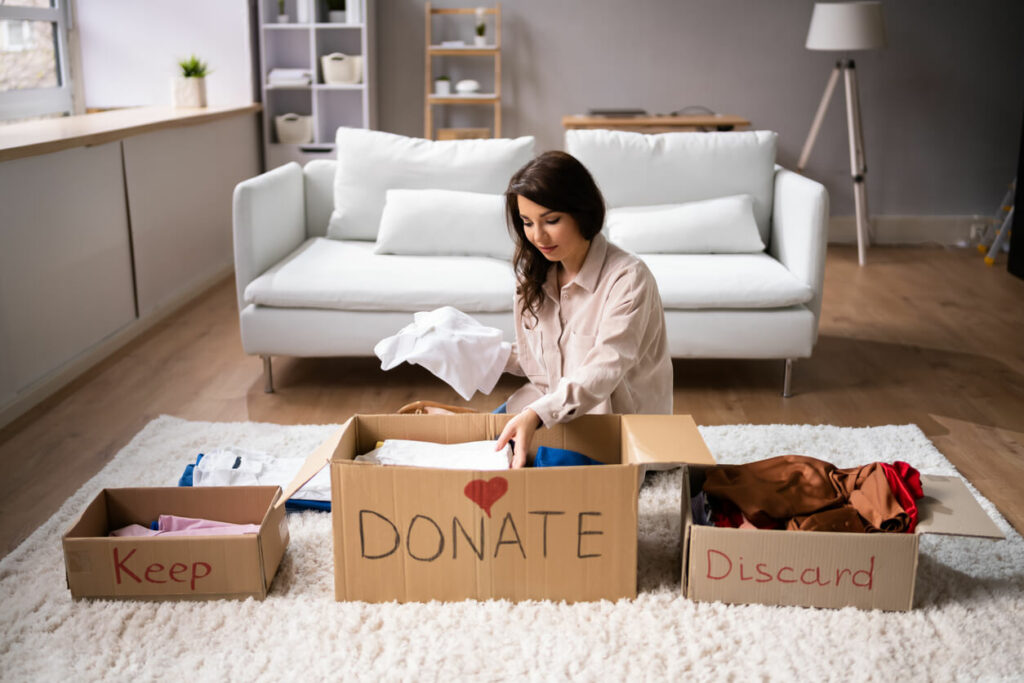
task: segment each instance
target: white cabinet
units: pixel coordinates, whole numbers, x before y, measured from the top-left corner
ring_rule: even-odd
[[[287,22],[278,22],[279,5],[277,0],[259,0],[260,75],[264,109],[263,138],[267,168],[273,168],[289,161],[304,163],[315,158],[333,158],[335,132],[339,126],[376,128],[375,75],[375,58],[372,40],[374,28],[374,0],[347,0],[347,23],[329,22],[326,4],[321,0],[284,0]],[[311,139],[303,143],[280,142],[275,127],[275,118],[289,114],[310,117]],[[345,83],[329,83],[322,67],[322,57],[339,53],[358,65],[358,79],[344,78]],[[275,70],[303,70],[310,74],[310,84],[270,82],[270,74]],[[296,22],[298,18],[309,19],[303,23]]]

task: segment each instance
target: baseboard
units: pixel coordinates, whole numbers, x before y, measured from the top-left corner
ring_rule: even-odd
[[[916,216],[882,215],[872,217],[871,221],[874,228],[872,243],[881,245],[916,244],[936,244],[948,246],[965,246],[971,241],[973,226],[985,226],[993,222],[990,216],[968,215]],[[829,223],[829,243],[857,243],[855,221],[855,216],[831,216]]]
[[[14,400],[0,408],[0,429],[6,426],[35,407],[129,343],[182,308],[195,298],[228,276],[233,272],[233,263],[228,263],[209,276],[186,288],[163,304],[137,319],[23,389]]]

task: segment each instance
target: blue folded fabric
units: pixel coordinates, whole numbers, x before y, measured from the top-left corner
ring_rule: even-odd
[[[328,501],[318,501],[295,499],[286,500],[285,508],[288,511],[315,510],[329,512],[331,511],[331,503]],[[195,463],[186,465],[185,469],[178,483],[178,487],[192,487],[194,470],[204,456],[201,452],[197,457]],[[240,464],[240,457],[236,462],[234,466],[236,469]]]
[[[541,446],[538,447],[534,462],[534,467],[560,467],[594,465],[600,465],[604,463],[572,450]]]

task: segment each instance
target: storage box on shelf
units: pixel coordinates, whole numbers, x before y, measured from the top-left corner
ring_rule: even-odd
[[[345,23],[328,21],[327,5],[309,0],[286,0],[285,12],[289,17],[289,23],[278,23],[278,8],[276,0],[261,0],[259,5],[260,25],[260,56],[264,110],[264,142],[267,168],[273,168],[290,161],[306,162],[320,158],[328,158],[334,150],[334,131],[339,127],[374,128],[376,119],[375,106],[373,35],[374,7],[372,0],[350,0]],[[285,142],[276,133],[275,118],[289,114],[310,117],[311,139],[303,143]],[[324,72],[323,57],[336,56],[333,61],[344,65],[339,74]],[[297,23],[296,17],[308,17],[308,21]]]

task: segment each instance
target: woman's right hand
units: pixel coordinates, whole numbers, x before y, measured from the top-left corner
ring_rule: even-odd
[[[509,420],[498,439],[495,450],[498,451],[504,448],[510,441],[514,441],[513,458],[511,465],[512,470],[525,467],[527,457],[534,434],[543,422],[534,410],[528,408]]]

